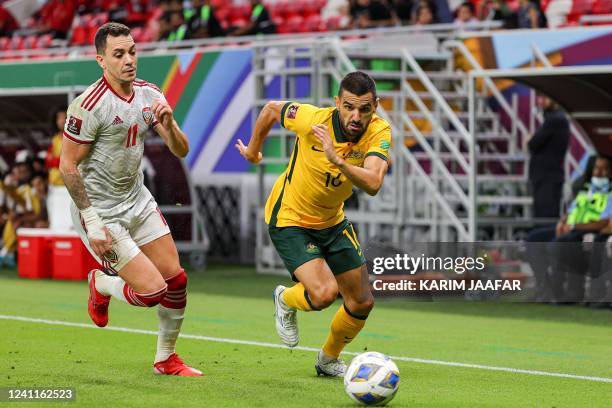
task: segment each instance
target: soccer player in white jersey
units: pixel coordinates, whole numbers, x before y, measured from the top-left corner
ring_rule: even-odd
[[[144,147],[144,138],[149,128],[153,128],[162,138],[172,153],[178,157],[185,157],[189,150],[188,140],[174,119],[172,110],[159,89],[155,85],[136,79],[137,62],[135,44],[128,27],[115,23],[109,23],[100,27],[95,36],[96,59],[103,71],[103,76],[72,102],[67,112],[60,164],[60,170],[73,201],[72,212],[73,222],[83,241],[104,269],[89,272],[89,294],[88,312],[95,324],[103,328],[108,322],[108,307],[111,296],[135,306],[150,307],[158,305],[159,331],[156,354],[153,367],[156,374],[187,376],[202,376],[200,371],[185,364],[175,352],[175,346],[185,312],[187,276],[180,266],[176,247],[165,220],[151,194],[143,184],[143,175],[140,168]]]

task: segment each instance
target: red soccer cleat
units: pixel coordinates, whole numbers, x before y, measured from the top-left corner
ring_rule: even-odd
[[[95,276],[96,272],[101,272],[98,270],[91,270],[88,275],[89,294],[88,305],[88,312],[90,317],[95,324],[100,327],[105,327],[108,323],[108,307],[111,297],[112,296],[106,296],[97,291],[95,287]]]
[[[172,353],[168,359],[155,363],[153,368],[155,374],[164,375],[191,376],[201,376],[204,374],[202,372],[196,369],[185,364],[176,353]]]

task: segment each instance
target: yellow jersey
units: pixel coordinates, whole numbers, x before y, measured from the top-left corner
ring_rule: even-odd
[[[339,114],[336,108],[320,108],[312,105],[287,102],[281,110],[281,125],[287,129],[296,133],[295,145],[287,168],[276,181],[265,206],[265,220],[268,225],[277,227],[298,226],[317,230],[324,229],[338,224],[345,219],[343,209],[344,201],[351,196],[353,184],[339,169],[327,160],[320,141],[315,136],[311,127],[316,124],[325,124],[328,128],[337,154],[352,165],[362,167],[366,157],[373,154],[387,161],[391,144],[391,131],[388,123],[376,115],[373,116],[366,130],[358,140],[349,141],[342,133]]]

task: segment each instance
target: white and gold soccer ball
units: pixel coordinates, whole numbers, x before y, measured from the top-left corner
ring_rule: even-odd
[[[366,352],[355,357],[351,362],[345,374],[344,380],[345,390],[351,399],[364,405],[384,405],[393,399],[399,387],[400,375],[397,365],[387,356],[378,352]]]

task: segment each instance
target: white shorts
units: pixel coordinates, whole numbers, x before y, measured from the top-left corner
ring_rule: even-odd
[[[155,200],[151,197],[142,205],[134,206],[144,208],[138,212],[130,210],[123,214],[112,218],[101,218],[105,225],[109,230],[113,238],[112,251],[101,259],[93,252],[90,246],[79,211],[73,203],[71,207],[71,213],[73,224],[82,241],[93,256],[103,267],[108,274],[116,274],[140,252],[140,247],[170,233],[170,229]]]

